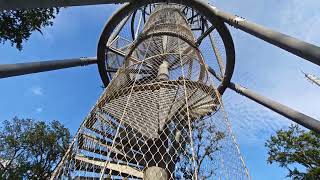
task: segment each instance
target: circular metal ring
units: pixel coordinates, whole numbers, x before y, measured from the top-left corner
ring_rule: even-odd
[[[130,48],[130,50],[125,58],[124,62],[127,62],[128,58],[131,56],[136,49],[143,41],[152,37],[162,36],[164,35],[169,36],[176,37],[187,43],[188,45],[196,50],[196,53],[200,60],[200,58],[201,54],[199,50],[197,45],[191,40],[184,36],[180,34],[178,34],[168,31],[164,31],[160,32],[152,32],[154,33],[143,32],[146,33],[141,35],[137,40],[136,39]],[[202,69],[200,75],[199,79],[202,79],[204,76],[204,72]],[[204,68],[204,66],[201,66],[201,68]]]
[[[233,74],[235,63],[235,53],[233,41],[230,33],[228,29],[220,18],[215,15],[210,5],[200,0],[190,0],[186,1],[182,0],[170,0],[170,3],[174,3],[183,5],[191,7],[199,12],[202,16],[206,17],[215,28],[221,37],[225,48],[226,56],[226,67],[224,76],[222,81],[218,88],[218,90],[221,95],[224,93],[230,82]],[[98,63],[98,67],[101,78],[106,87],[110,81],[108,77],[108,73],[106,69],[106,46],[109,39],[112,33],[117,26],[126,16],[139,8],[149,4],[154,3],[169,2],[166,0],[144,0],[142,1],[136,1],[133,3],[129,3],[125,5],[112,15],[107,23],[104,28],[99,40],[97,52]]]

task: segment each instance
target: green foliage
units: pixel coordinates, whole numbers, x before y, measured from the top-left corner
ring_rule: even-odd
[[[289,171],[288,176],[294,179],[320,179],[320,135],[312,131],[305,131],[301,129],[298,125],[291,125],[288,130],[279,130],[275,136],[271,136],[271,138],[266,142],[266,146],[269,148],[268,156],[269,155],[267,162],[271,164],[275,162],[279,163],[280,167],[284,167]],[[301,168],[293,167],[298,164],[306,168],[305,172],[302,172]]]
[[[33,31],[37,31],[41,33],[41,28],[53,25],[53,23],[51,20],[55,18],[55,15],[59,13],[59,8],[53,8],[43,9],[39,8],[37,9],[15,10],[5,10],[0,13],[0,44],[10,40],[12,46],[16,46],[17,49],[21,50],[23,41],[27,41]]]
[[[19,119],[15,117],[10,121],[4,121],[3,125],[0,131],[0,179],[48,179],[57,163],[58,163],[64,154],[68,146],[70,139],[70,131],[57,121],[53,121],[49,125],[42,121],[36,121],[29,119]]]
[[[212,119],[202,119],[202,120],[194,122],[192,126],[194,130],[192,134],[193,138],[192,140],[193,144],[193,151],[189,142],[188,145],[184,145],[184,150],[179,153],[180,154],[178,158],[177,164],[176,175],[176,179],[201,179],[201,180],[208,179],[213,179],[215,175],[215,171],[216,171],[215,167],[210,167],[210,169],[206,168],[210,162],[215,161],[215,156],[217,152],[221,149],[221,140],[225,138],[224,132],[218,130],[216,126],[209,121]],[[194,164],[190,163],[194,152],[195,160]],[[188,131],[184,137],[188,137]],[[196,169],[193,167],[199,167]],[[195,176],[197,173],[197,178]]]

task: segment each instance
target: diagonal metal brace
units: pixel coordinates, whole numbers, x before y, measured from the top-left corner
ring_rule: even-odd
[[[313,118],[309,116],[299,112],[289,107],[263,96],[256,93],[248,89],[233,83],[231,81],[228,87],[234,91],[264,106],[293,121],[303,126],[320,134],[320,121]],[[217,76],[215,72],[212,68],[208,67],[208,71],[214,75],[217,79],[221,81],[221,77]]]

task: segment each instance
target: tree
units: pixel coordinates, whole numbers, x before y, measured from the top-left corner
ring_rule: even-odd
[[[267,161],[271,164],[275,162],[279,163],[280,167],[286,168],[289,172],[287,176],[294,179],[320,179],[320,135],[312,131],[307,131],[303,130],[297,125],[291,125],[288,130],[281,130],[277,131],[276,135],[271,137],[266,143],[266,146],[269,150],[268,154],[269,156]],[[305,167],[303,168],[297,168],[297,165]]]
[[[0,130],[0,179],[48,179],[53,171],[55,166],[60,161],[66,150],[70,141],[70,131],[57,121],[54,121],[48,124],[42,121],[35,121],[31,119],[19,119],[16,117],[9,121],[4,121],[3,125]]]
[[[214,161],[215,159],[216,152],[221,149],[220,141],[225,138],[225,134],[217,129],[215,125],[212,123],[210,118],[206,119],[203,119],[193,122],[193,129],[194,129],[192,134],[193,138],[193,152],[190,143],[187,144],[183,151],[178,154],[180,154],[178,160],[177,165],[178,169],[176,170],[177,176],[176,178],[181,179],[196,179],[193,177],[197,174],[198,179],[204,180],[205,179],[213,179],[215,176],[215,171],[217,170],[212,167],[209,169],[205,166],[210,162]],[[192,160],[193,154],[194,153],[195,158],[195,162],[191,164]]]
[[[0,44],[10,40],[12,46],[16,46],[17,49],[21,50],[23,41],[28,40],[30,36],[33,31],[37,31],[41,33],[41,28],[53,25],[52,19],[54,19],[59,12],[59,8],[50,8],[46,9],[40,8],[35,9],[17,10],[5,10],[0,13]]]

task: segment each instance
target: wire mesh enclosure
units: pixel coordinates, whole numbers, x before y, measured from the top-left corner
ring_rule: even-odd
[[[183,6],[171,4],[157,4],[148,18],[135,41],[131,42],[118,36],[110,45],[111,51],[105,55],[109,60],[106,67],[112,72],[112,80],[79,129],[64,157],[56,169],[52,179],[146,179],[150,180],[187,179],[249,179],[248,173],[234,138],[221,102],[221,97],[205,62],[204,57],[198,46],[190,23],[183,12]]]

